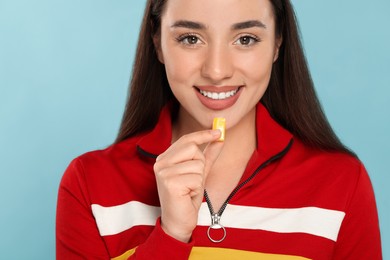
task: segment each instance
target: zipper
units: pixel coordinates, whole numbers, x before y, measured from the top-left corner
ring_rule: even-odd
[[[221,217],[229,202],[235,195],[238,191],[248,183],[263,169],[271,163],[279,159],[285,155],[291,147],[293,143],[293,139],[291,139],[289,143],[282,151],[277,154],[273,156],[263,163],[244,181],[238,185],[236,187],[230,194],[221,207],[218,212],[215,212],[210,199],[208,195],[206,190],[204,190],[204,197],[208,206],[210,212],[211,218],[211,224],[207,230],[207,234],[209,238],[212,242],[217,243],[221,242],[225,239],[226,235],[226,230],[224,226],[220,222]],[[223,233],[222,238],[218,239],[214,239],[210,234],[213,229],[222,229]]]

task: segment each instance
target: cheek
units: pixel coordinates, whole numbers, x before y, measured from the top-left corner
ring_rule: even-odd
[[[245,76],[248,84],[254,84],[258,85],[259,84],[267,86],[270,76],[272,70],[273,62],[273,53],[270,51],[260,51],[255,54],[253,53],[242,58],[241,66],[241,70]]]
[[[190,54],[182,51],[179,46],[166,46],[163,50],[164,61],[166,72],[168,79],[171,84],[176,83],[188,83],[191,79],[194,74],[198,69],[198,65],[197,64],[199,60],[199,55]]]
[[[187,58],[182,55],[173,55],[167,60],[169,60],[165,65],[166,72],[168,80],[172,88],[186,85],[191,84],[194,73],[195,74],[196,70],[195,66],[194,61]]]

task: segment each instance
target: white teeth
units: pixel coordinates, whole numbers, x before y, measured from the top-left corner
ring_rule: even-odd
[[[225,99],[226,98],[226,94],[222,92],[223,93],[219,93],[218,98],[219,99]]]
[[[203,96],[216,100],[221,100],[234,96],[238,91],[238,89],[235,90],[227,92],[207,92],[209,91],[200,90],[200,92]]]

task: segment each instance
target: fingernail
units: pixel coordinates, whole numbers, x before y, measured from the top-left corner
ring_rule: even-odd
[[[221,131],[218,129],[213,129],[215,130],[211,130],[211,134],[215,137],[217,137],[221,135]]]

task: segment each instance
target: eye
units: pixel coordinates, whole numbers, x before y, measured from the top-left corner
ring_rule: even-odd
[[[261,41],[260,40],[260,39],[256,37],[247,35],[239,37],[239,39],[234,42],[235,45],[250,46],[255,44]]]
[[[190,34],[186,34],[177,38],[177,41],[180,43],[187,45],[196,45],[201,43],[201,41],[198,36]]]

